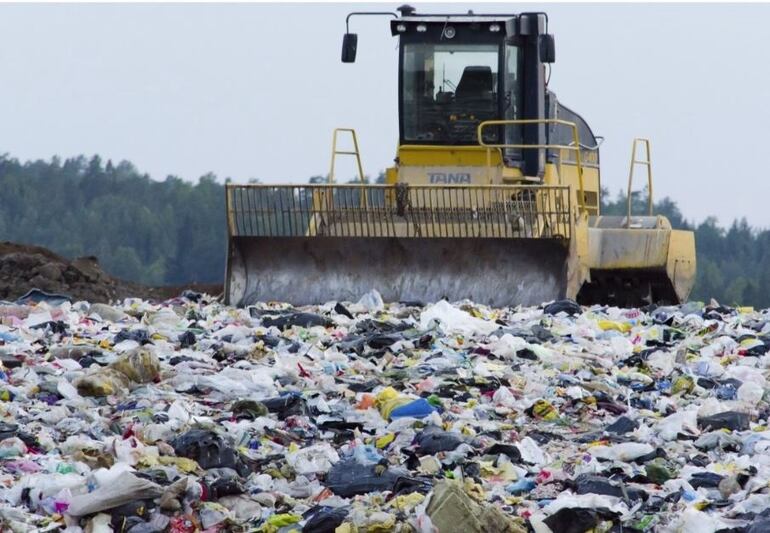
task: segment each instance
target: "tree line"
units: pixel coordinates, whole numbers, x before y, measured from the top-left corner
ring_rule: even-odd
[[[4,240],[44,246],[68,258],[87,255],[97,256],[104,270],[114,276],[151,285],[174,285],[189,282],[218,282],[223,278],[226,241],[224,187],[213,174],[204,175],[194,184],[170,175],[163,181],[155,181],[124,160],[115,166],[110,160],[105,163],[97,156],[88,159],[82,156],[62,161],[58,158],[22,163],[7,156],[0,156],[0,235]]]
[[[215,283],[223,280],[227,237],[224,190],[224,182],[212,174],[203,175],[194,183],[170,175],[163,181],[154,180],[127,161],[114,164],[97,156],[22,162],[7,155],[0,155],[0,239],[44,246],[68,258],[87,255],[97,256],[106,271],[117,277],[150,285],[178,285],[191,282]],[[714,298],[723,303],[770,307],[770,230],[754,228],[743,218],[724,228],[712,216],[698,224],[688,221],[672,198],[664,198],[655,203],[655,212],[667,216],[674,227],[695,230],[699,275],[691,298],[704,301]],[[613,197],[604,191],[601,211],[605,214],[626,214],[626,196],[621,192]],[[633,195],[634,212],[643,212],[644,195]],[[308,181],[314,184],[325,181],[324,176],[313,176]]]

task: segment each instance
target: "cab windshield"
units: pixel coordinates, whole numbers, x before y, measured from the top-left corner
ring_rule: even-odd
[[[477,144],[477,126],[482,121],[501,118],[498,90],[500,56],[500,46],[496,44],[445,43],[403,43],[402,121],[404,141],[432,144]],[[485,132],[485,142],[497,142],[498,132],[496,128],[487,128]]]

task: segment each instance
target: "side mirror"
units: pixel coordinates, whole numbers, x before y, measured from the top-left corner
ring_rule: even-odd
[[[342,50],[341,59],[343,63],[354,63],[356,58],[357,46],[357,34],[349,33],[345,33],[343,37]]]
[[[539,41],[540,49],[540,58],[543,63],[555,63],[555,42],[553,34],[544,34],[539,36],[540,42]]]

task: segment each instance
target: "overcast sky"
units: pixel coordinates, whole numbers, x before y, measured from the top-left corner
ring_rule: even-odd
[[[385,18],[353,18],[350,30],[359,33],[359,55],[355,65],[342,65],[339,60],[345,14],[352,10],[391,10],[400,3],[387,4],[81,5],[0,5],[0,150],[24,160],[97,153],[116,162],[125,158],[157,180],[171,174],[192,180],[209,171],[236,181],[303,182],[311,175],[328,173],[331,130],[338,125],[358,128],[365,171],[373,175],[392,162],[397,142],[396,47]],[[716,215],[723,225],[743,215],[755,226],[770,227],[770,189],[767,170],[770,117],[768,56],[770,52],[770,5],[472,4],[476,12],[548,10],[558,55],[549,85],[563,103],[582,114],[596,133],[607,138],[601,151],[603,184],[615,192],[626,184],[632,137],[651,137],[656,197],[674,197],[690,220]],[[415,4],[419,11],[461,12],[470,4]],[[352,178],[354,166],[342,164],[339,170]]]

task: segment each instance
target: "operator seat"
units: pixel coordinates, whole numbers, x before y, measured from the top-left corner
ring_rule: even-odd
[[[491,99],[493,90],[493,77],[491,67],[487,66],[466,66],[454,93],[457,100],[473,100],[475,101]]]

